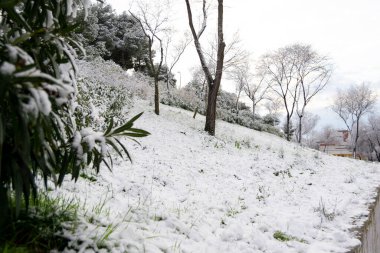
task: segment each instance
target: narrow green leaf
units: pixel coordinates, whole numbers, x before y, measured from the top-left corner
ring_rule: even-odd
[[[106,166],[109,170],[109,171],[113,171],[112,170],[110,166],[105,159],[102,159],[102,160]]]
[[[123,155],[122,154],[115,144],[111,139],[107,138],[106,139],[106,143],[107,143],[112,146],[112,148],[116,151],[119,156],[123,158]]]
[[[130,120],[126,123],[120,127],[114,130],[113,130],[111,135],[116,134],[117,134],[126,130],[132,127],[133,126],[133,122],[137,120],[143,113],[142,111],[140,114],[139,112],[139,114],[135,116]]]
[[[121,147],[125,153],[126,153],[128,158],[131,162],[132,164],[132,159],[128,151],[122,143],[117,139],[115,139]]]
[[[150,135],[150,133],[146,131],[141,129],[131,128],[127,130],[129,131],[137,133],[144,134],[145,136]]]
[[[128,137],[129,140],[133,141],[140,146],[141,146],[140,142],[139,142],[136,140],[132,138],[130,138]]]
[[[12,42],[12,45],[16,46],[23,43],[28,40],[32,37],[32,33],[26,32],[28,33],[25,33],[19,37]]]
[[[110,132],[111,131],[114,124],[114,121],[112,116],[110,122],[110,123],[105,133],[104,132],[104,136],[107,136]]]
[[[138,138],[147,136],[145,135],[147,134],[133,133],[128,132],[126,133],[119,134],[123,136],[133,137]]]
[[[87,155],[87,166],[89,166],[92,161],[93,155],[92,151],[91,153],[90,151]]]

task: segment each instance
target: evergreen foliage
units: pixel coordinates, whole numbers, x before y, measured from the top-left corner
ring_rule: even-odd
[[[120,126],[111,118],[104,133],[94,131],[85,122],[75,119],[76,99],[76,48],[80,48],[79,43],[69,36],[76,26],[73,21],[80,6],[75,1],[65,0],[47,0],[43,1],[24,0],[20,1],[1,1],[0,6],[2,16],[0,34],[0,103],[0,232],[9,233],[12,228],[10,224],[19,215],[23,196],[27,210],[30,198],[36,199],[37,193],[36,177],[41,176],[46,184],[51,178],[57,185],[61,185],[66,174],[71,174],[73,179],[77,180],[82,169],[90,165],[98,172],[101,163],[105,163],[107,167],[112,168],[111,148],[121,155],[123,150],[130,159],[127,149],[117,138],[118,136],[141,137],[150,134],[144,130],[133,128],[134,123],[142,114],[136,116],[126,123]],[[9,203],[12,195],[15,199],[15,208]]]
[[[114,9],[109,5],[101,3],[97,3],[92,5],[89,9],[87,19],[83,19],[85,11],[80,12],[77,19],[79,26],[75,31],[75,36],[84,46],[89,57],[93,58],[99,56],[106,60],[111,60],[118,64],[125,69],[134,68],[141,71],[145,70],[148,46],[147,40],[140,26],[133,17],[125,13],[119,15],[115,13]]]

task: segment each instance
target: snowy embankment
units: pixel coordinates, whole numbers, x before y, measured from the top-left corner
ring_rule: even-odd
[[[68,180],[55,194],[75,197],[80,203],[81,222],[74,227],[68,228],[65,234],[73,240],[70,244],[71,251],[93,252],[213,252],[307,252],[311,253],[332,252],[345,252],[360,242],[350,232],[354,225],[360,227],[368,214],[367,207],[376,195],[376,187],[380,185],[380,165],[331,156],[312,150],[303,148],[272,135],[219,121],[216,128],[217,136],[211,137],[203,131],[204,117],[199,116],[194,120],[191,112],[161,105],[161,116],[154,115],[146,102],[140,102],[132,109],[131,116],[141,111],[146,111],[135,125],[153,134],[140,140],[141,146],[131,142],[126,142],[133,159],[133,164],[116,158],[112,173],[103,167],[95,182],[82,178],[75,184]]]

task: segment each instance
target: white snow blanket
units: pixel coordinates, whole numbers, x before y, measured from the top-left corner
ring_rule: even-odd
[[[74,228],[65,230],[65,235],[72,240],[65,252],[141,252],[152,253],[161,252],[172,253],[177,252],[212,253],[231,252],[304,253],[344,252],[360,243],[350,231],[364,222],[368,213],[368,207],[376,195],[376,189],[380,184],[380,166],[374,163],[330,156],[315,150],[304,148],[267,133],[259,132],[217,120],[216,137],[212,137],[203,131],[205,117],[192,118],[192,112],[161,105],[161,116],[155,115],[147,102],[138,102],[131,112],[131,116],[145,110],[144,114],[136,123],[136,127],[149,131],[152,135],[139,140],[140,145],[124,139],[133,159],[132,163],[117,158],[112,172],[103,167],[95,183],[81,177],[76,184],[68,179],[55,194],[73,197],[80,203],[80,223]]]

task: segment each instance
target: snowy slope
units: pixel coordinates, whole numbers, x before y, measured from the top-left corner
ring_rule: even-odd
[[[81,204],[81,222],[74,228],[67,228],[66,235],[73,240],[67,252],[153,252],[271,252],[275,253],[298,252],[318,253],[325,252],[343,252],[360,242],[349,232],[355,218],[357,227],[363,222],[368,214],[367,207],[376,195],[376,188],[380,183],[380,165],[372,163],[328,156],[315,150],[305,149],[272,135],[219,121],[216,128],[217,136],[212,137],[202,131],[205,117],[199,116],[194,120],[191,112],[161,105],[161,116],[156,116],[146,102],[140,102],[132,109],[131,116],[141,111],[146,111],[135,125],[152,133],[149,137],[139,140],[142,146],[126,141],[133,158],[133,164],[117,159],[112,174],[104,167],[94,183],[82,178],[75,184],[68,180],[56,194],[75,197]],[[286,235],[287,241],[281,241],[273,237],[277,230]]]

